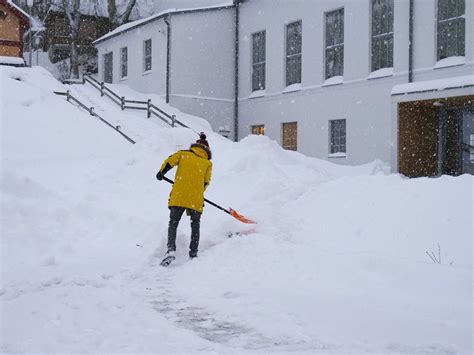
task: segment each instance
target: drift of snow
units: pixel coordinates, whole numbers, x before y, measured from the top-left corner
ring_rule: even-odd
[[[1,68],[1,234],[0,352],[189,353],[250,353],[254,352],[333,353],[472,353],[472,260],[473,176],[410,179],[388,174],[386,166],[378,162],[356,167],[341,166],[284,150],[264,136],[250,136],[235,144],[207,130],[214,157],[213,179],[205,197],[258,221],[256,227],[244,226],[210,205],[205,207],[202,222],[199,259],[188,261],[189,221],[185,216],[179,226],[177,263],[166,270],[158,265],[166,249],[168,183],[156,181],[155,175],[162,161],[177,149],[185,149],[198,138],[194,131],[182,128],[171,129],[139,112],[122,112],[90,86],[72,86],[73,93],[121,125],[138,142],[130,144],[106,125],[51,92],[68,90],[39,68]],[[197,131],[207,127],[202,119],[173,111]],[[441,260],[436,264],[426,255],[427,250]],[[252,232],[228,238],[229,231]],[[130,95],[141,96],[124,87],[115,86]],[[161,102],[162,109],[173,110]]]

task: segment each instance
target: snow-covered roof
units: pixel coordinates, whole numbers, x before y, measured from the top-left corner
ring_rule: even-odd
[[[116,36],[119,34],[141,26],[164,17],[168,15],[175,14],[182,14],[201,11],[222,9],[231,7],[234,5],[234,1],[228,1],[224,3],[212,6],[201,7],[181,9],[174,8],[163,11],[142,19],[131,22],[123,25],[110,32],[99,38],[93,42],[95,44]]]
[[[22,13],[25,17],[29,18],[30,17],[29,14],[24,11],[18,6],[11,1],[13,0],[7,0],[8,5],[15,8],[18,12]]]
[[[462,76],[450,78],[433,80],[424,81],[401,84],[394,86],[391,92],[391,95],[400,95],[405,94],[426,92],[435,91],[439,91],[449,89],[459,88],[470,87],[474,86],[474,75],[465,75],[467,76]]]
[[[18,57],[4,56],[0,56],[0,65],[7,65],[24,66],[25,64],[24,60],[23,59]]]

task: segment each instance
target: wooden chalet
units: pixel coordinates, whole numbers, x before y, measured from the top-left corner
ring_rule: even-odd
[[[9,57],[22,58],[23,54],[23,36],[29,27],[29,16],[14,4],[7,0],[0,0],[0,56],[5,57]]]
[[[60,11],[49,11],[45,19],[45,23],[44,46],[43,50],[48,51],[51,62],[55,63],[70,56],[70,46],[71,42],[69,22],[65,13]],[[104,16],[100,16],[83,13],[80,20],[77,45],[79,54],[84,55],[95,56],[97,51],[92,43],[98,38],[102,36],[111,30],[111,26],[108,17]]]

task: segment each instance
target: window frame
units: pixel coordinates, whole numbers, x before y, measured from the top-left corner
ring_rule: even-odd
[[[373,72],[385,68],[393,68],[394,62],[394,29],[395,7],[394,0],[371,0],[371,7],[370,42],[370,71]],[[391,6],[391,11],[384,14],[391,14],[391,19],[386,20],[387,31],[374,34],[374,13],[374,5],[376,1],[380,1],[385,3]],[[374,58],[375,54],[374,47],[374,43],[377,41],[383,42],[386,38],[390,41],[390,45],[382,48],[378,47],[380,52],[379,61],[378,65],[374,65]],[[383,20],[382,22],[379,27],[383,27]]]
[[[285,24],[285,82],[285,87],[296,84],[302,84],[302,60],[303,34],[302,19],[298,20],[294,21]],[[294,26],[299,24],[300,30],[300,41],[299,45],[300,49],[299,53],[288,54],[289,36],[288,29],[289,31],[290,26]],[[295,58],[299,58],[299,81],[292,81],[295,79],[291,75],[292,72],[289,72],[289,66],[288,61]],[[292,78],[293,80],[288,80]]]
[[[338,8],[324,12],[324,36],[323,41],[324,49],[323,54],[324,52],[324,79],[327,80],[333,77],[338,76],[344,76],[344,54],[345,38],[344,34],[345,28],[345,7],[340,7]],[[328,16],[336,13],[342,11],[342,42],[335,44],[337,45],[332,45],[328,46],[327,41],[328,43],[328,28],[327,24]],[[342,48],[341,59],[342,57],[341,73],[333,74],[335,75],[328,76],[328,49],[334,49],[336,53],[336,48]]]
[[[127,79],[128,75],[128,47],[126,46],[120,48],[120,80]],[[125,53],[125,62],[124,59],[124,51]],[[124,71],[125,72],[125,76],[124,73]]]
[[[347,121],[346,117],[341,119],[333,119],[329,120],[329,138],[328,136],[329,144],[328,150],[329,152],[329,157],[336,154],[341,154],[340,157],[344,157],[347,153]],[[343,123],[343,134],[341,134],[342,128],[335,125],[339,123]],[[337,138],[338,142],[337,143],[333,141],[333,138]],[[339,133],[337,136],[333,133]],[[343,142],[340,141],[343,139]],[[344,156],[341,155],[344,154]]]
[[[263,124],[259,124],[255,125],[252,125],[251,128],[251,134],[254,135],[265,135],[265,125]]]
[[[461,1],[463,5],[463,14],[452,17],[448,17],[441,20],[440,3],[442,1],[448,1],[446,0],[436,0],[436,21],[435,19],[436,26],[436,60],[439,61],[450,57],[461,56],[466,56],[466,0],[454,0],[457,1],[456,8]],[[454,23],[454,31],[456,38],[456,52],[453,56],[448,54],[450,41],[446,40],[446,56],[441,58],[440,39],[441,35],[440,32],[440,23],[448,24],[448,30],[450,22]],[[458,26],[461,22],[464,30],[462,44],[462,49],[459,42]],[[449,12],[448,6],[447,8],[447,12]],[[448,37],[448,34],[445,36]]]
[[[281,145],[283,149],[288,150],[297,151],[298,149],[298,122],[296,121],[293,121],[289,122],[285,122],[281,123]],[[285,136],[285,127],[287,127],[291,125],[295,125],[296,129],[295,128],[296,133],[295,138],[294,136],[294,144],[290,144],[286,145]],[[293,142],[291,142],[289,143],[293,143]]]
[[[113,83],[113,51],[109,51],[104,53],[103,52],[102,58],[103,70],[102,77],[102,81],[106,83]],[[108,76],[107,71],[107,60],[110,55],[111,61],[111,70],[110,74],[111,78],[111,82],[107,81],[108,78],[106,77]]]
[[[148,73],[152,71],[152,40],[153,39],[149,38],[143,41],[143,73]],[[147,55],[147,43],[150,43],[150,46],[149,55]],[[147,67],[148,62],[147,61],[149,58],[149,70]]]
[[[266,30],[260,30],[262,31],[255,32],[251,34],[252,41],[251,42],[251,92],[259,91],[261,90],[265,90],[266,86]],[[263,61],[255,62],[255,37],[259,35],[263,35]],[[258,68],[262,69],[263,85],[257,87],[255,84],[258,78]],[[256,75],[257,72],[257,77]]]

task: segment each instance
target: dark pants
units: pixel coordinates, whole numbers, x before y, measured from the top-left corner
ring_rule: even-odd
[[[186,209],[182,207],[173,206],[169,208],[170,210],[170,218],[168,232],[168,244],[167,242],[168,251],[176,251],[176,240],[177,228],[180,220],[183,214]],[[190,253],[189,251],[190,256],[196,256],[198,251],[199,242],[200,234],[200,223],[201,213],[190,209],[188,209],[191,219],[191,232]]]

